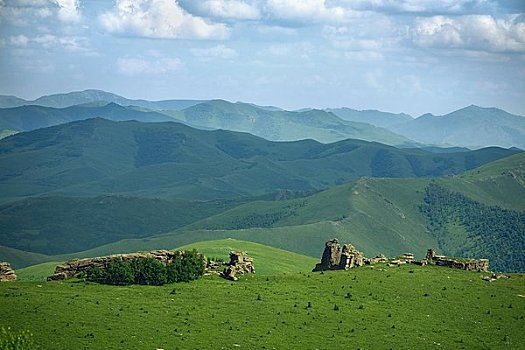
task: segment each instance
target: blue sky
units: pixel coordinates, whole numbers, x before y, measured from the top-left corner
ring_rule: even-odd
[[[525,1],[459,0],[369,0],[47,0],[0,0],[0,93],[31,99],[47,94],[92,88],[113,92],[129,98],[161,99],[184,98],[205,99],[218,98],[296,109],[306,107],[346,107],[408,113],[416,116],[428,112],[440,115],[471,104],[497,107],[525,116]]]

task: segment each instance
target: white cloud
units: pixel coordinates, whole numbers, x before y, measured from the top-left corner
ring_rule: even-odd
[[[12,45],[19,46],[25,46],[28,44],[29,40],[25,35],[18,35],[16,36],[11,36],[9,40]]]
[[[117,66],[118,72],[124,75],[133,76],[145,74],[162,74],[177,70],[182,66],[182,61],[177,58],[157,58],[153,60],[142,58],[125,57],[117,59]]]
[[[29,0],[14,0],[10,1],[0,1],[0,23],[4,21],[17,26],[27,26],[32,25],[41,20],[52,16],[53,12],[50,6],[51,4],[50,0],[37,0],[33,1]]]
[[[192,0],[181,0],[179,3],[193,13],[208,17],[245,20],[253,20],[261,18],[261,12],[257,4],[253,1],[249,3],[241,0],[202,0],[198,1]]]
[[[99,18],[104,28],[108,31],[114,33],[128,34],[152,38],[179,39],[225,39],[229,34],[229,28],[225,25],[221,23],[209,23],[202,18],[194,16],[179,6],[178,1],[168,0],[116,0],[116,4],[112,11],[103,13]]]
[[[467,16],[452,17],[438,16],[417,18],[411,30],[412,39],[415,44],[422,47],[450,48],[455,49],[475,50],[493,52],[525,52],[525,20],[524,16],[511,16],[501,19],[497,19],[489,15],[469,15]]]
[[[200,57],[206,59],[218,58],[227,59],[232,59],[238,56],[237,52],[233,49],[225,46],[226,45],[218,45],[213,47],[207,48],[197,48],[191,49],[191,53],[195,56]]]
[[[56,4],[59,7],[58,12],[58,18],[63,22],[69,22],[74,23],[79,22],[81,18],[79,6],[79,0],[55,0]]]
[[[489,0],[345,0],[353,9],[364,10],[368,10],[392,13],[402,13],[423,14],[427,13],[440,14],[471,14],[475,13],[486,12],[496,8],[497,4],[493,1]]]
[[[345,21],[350,17],[352,13],[350,10],[340,6],[331,6],[327,5],[325,0],[267,0],[265,7],[265,11],[271,16],[279,19],[295,21],[303,23],[306,22],[334,22]]]

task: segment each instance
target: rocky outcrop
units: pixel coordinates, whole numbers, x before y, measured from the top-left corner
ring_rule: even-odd
[[[483,272],[487,272],[489,268],[489,259],[478,259],[462,258],[450,257],[439,255],[432,249],[428,249],[427,253],[426,258],[427,263],[439,266],[443,266],[471,271]]]
[[[317,264],[313,270],[314,272],[328,270],[338,270],[342,269],[347,270],[351,268],[364,265],[366,260],[363,254],[356,249],[352,244],[344,244],[342,248],[339,244],[338,240],[334,238],[326,242],[322,257],[321,262]]]
[[[246,252],[240,251],[242,252],[230,251],[230,261],[228,265],[221,274],[222,277],[231,280],[235,281],[238,279],[237,275],[251,273],[255,273],[255,271],[252,258],[248,256]]]
[[[156,250],[154,251],[133,253],[127,254],[117,254],[108,256],[100,257],[70,260],[61,265],[58,265],[55,269],[55,273],[47,278],[48,281],[62,280],[73,277],[80,277],[84,275],[89,268],[96,267],[104,268],[109,262],[117,260],[124,261],[140,258],[154,258],[166,265],[172,262],[174,258],[184,253],[182,252],[177,252],[166,250]]]
[[[17,277],[14,270],[12,269],[10,264],[6,262],[0,262],[0,282],[7,282],[14,281],[18,278]]]

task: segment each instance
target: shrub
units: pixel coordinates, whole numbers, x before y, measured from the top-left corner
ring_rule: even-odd
[[[125,261],[113,261],[108,264],[106,271],[106,282],[104,282],[108,284],[119,285],[128,285],[134,283],[134,272],[129,262]]]
[[[188,282],[200,278],[204,274],[205,268],[204,260],[203,256],[195,250],[183,252],[174,259],[171,264],[167,265],[167,277],[168,283],[179,282]]]
[[[167,276],[166,269],[165,265],[161,262],[153,258],[140,258],[131,260],[131,265],[134,275],[134,283],[144,285],[164,285],[167,281]]]
[[[86,271],[86,280],[104,284],[119,285],[139,284],[144,285],[162,285],[166,283],[181,282],[186,282],[200,278],[204,274],[205,268],[205,260],[203,255],[194,250],[179,253],[171,263],[166,266],[161,262],[153,258],[136,258],[128,261],[120,260],[116,260],[109,262],[104,268],[93,266]]]

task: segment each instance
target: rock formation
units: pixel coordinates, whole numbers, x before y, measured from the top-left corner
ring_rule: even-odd
[[[235,281],[239,278],[235,276],[239,274],[255,273],[255,271],[252,258],[248,256],[246,252],[240,252],[230,251],[230,261],[228,265],[221,274],[221,276],[227,279]]]
[[[341,250],[338,240],[334,238],[326,242],[322,257],[321,262],[317,264],[313,270],[313,272],[327,270],[337,270],[342,269],[347,270],[351,268],[364,265],[365,261],[365,257],[361,252],[357,251],[353,245],[349,244],[344,244]]]
[[[469,271],[487,272],[489,268],[489,259],[480,259],[460,258],[450,257],[439,255],[432,249],[428,249],[427,253],[426,258],[427,263],[439,266],[444,266],[461,269]]]
[[[105,267],[109,262],[117,260],[122,260],[124,261],[139,258],[154,258],[166,265],[172,262],[174,258],[184,253],[165,250],[155,250],[155,251],[124,254],[117,254],[108,256],[100,257],[70,260],[61,265],[58,265],[55,269],[55,273],[47,278],[48,281],[58,280],[62,280],[73,277],[80,277],[90,268],[94,266],[97,267]]]
[[[10,264],[6,262],[0,262],[0,282],[5,282],[14,281],[18,278],[17,277],[13,269],[12,269]]]

